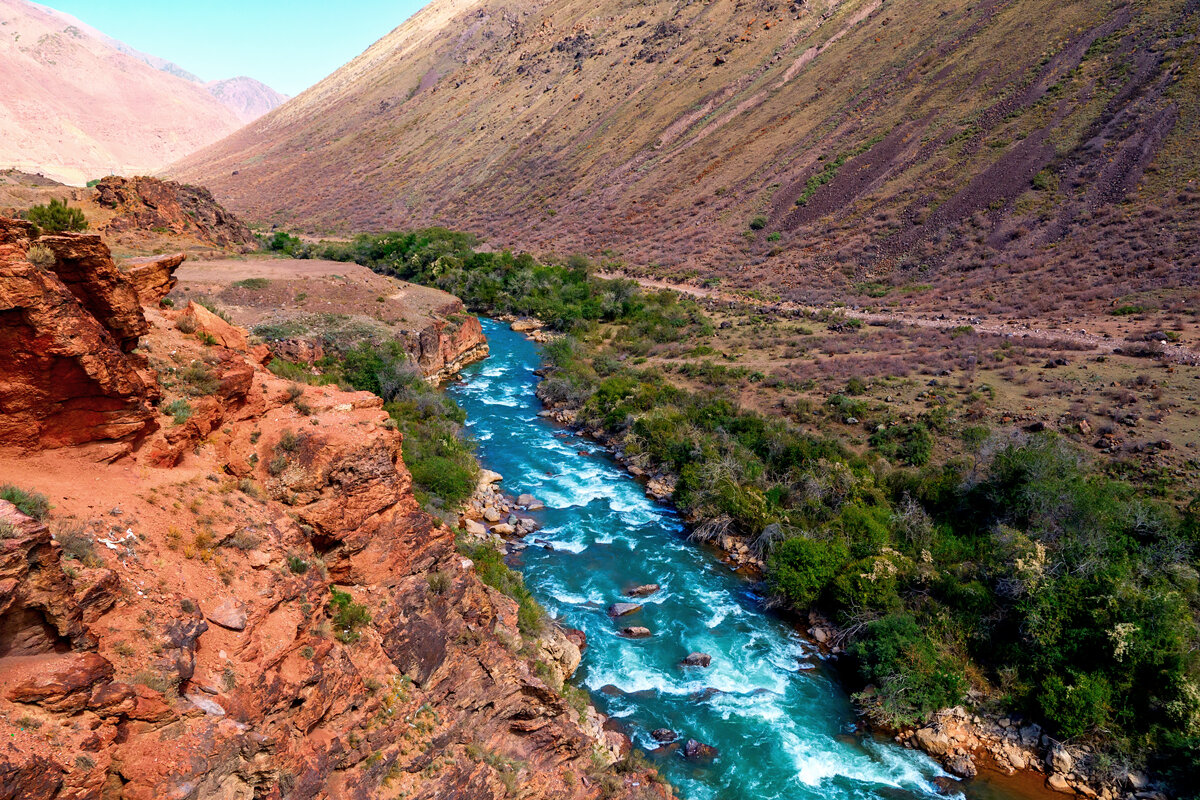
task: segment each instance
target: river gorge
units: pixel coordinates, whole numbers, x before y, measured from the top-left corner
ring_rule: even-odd
[[[766,611],[754,585],[736,574],[713,555],[687,541],[683,523],[670,506],[647,498],[642,488],[599,445],[540,416],[536,393],[539,346],[499,322],[483,321],[492,356],[466,369],[448,392],[468,414],[467,433],[476,440],[481,464],[504,475],[507,493],[529,492],[546,505],[536,515],[543,526],[514,560],[530,588],[557,621],[586,632],[589,645],[574,681],[588,690],[599,709],[617,721],[686,799],[699,800],[742,798],[908,798],[940,795],[933,779],[946,776],[936,763],[922,754],[860,732],[850,699],[817,649],[785,621]],[[680,750],[689,738],[716,748],[718,755],[710,764],[683,758]],[[965,784],[961,790],[971,798],[1010,798],[1015,795],[981,780]],[[608,607],[622,601],[639,603],[642,609],[618,619],[609,618]],[[651,734],[665,728],[679,735],[676,745],[663,747]],[[662,587],[647,598],[632,599],[625,593],[647,583]],[[683,666],[682,661],[693,652],[711,656],[709,667]],[[634,639],[620,632],[625,627],[647,627],[650,636]]]

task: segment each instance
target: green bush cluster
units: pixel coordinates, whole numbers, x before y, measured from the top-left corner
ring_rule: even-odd
[[[64,232],[79,232],[88,229],[88,224],[83,212],[80,208],[68,206],[65,201],[51,199],[48,204],[33,206],[25,212],[25,218],[47,232],[55,233]]]
[[[366,606],[354,603],[351,594],[333,588],[331,592],[331,596],[328,609],[331,616],[336,638],[340,641],[348,644],[358,641],[361,635],[359,628],[370,623],[371,617]]]
[[[37,520],[43,520],[48,516],[50,509],[49,499],[43,494],[29,490],[25,490],[10,484],[0,485],[0,499],[10,502],[23,514]]]
[[[380,344],[364,341],[344,353],[328,356],[319,365],[327,375],[335,375],[350,387],[379,395],[385,402],[384,407],[403,433],[403,456],[414,482],[419,488],[445,506],[455,507],[470,497],[476,487],[478,468],[471,443],[464,439],[461,428],[466,415],[451,399],[428,384],[418,368],[409,361],[401,345],[393,341]]]

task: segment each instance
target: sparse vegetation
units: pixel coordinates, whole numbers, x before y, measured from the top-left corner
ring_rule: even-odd
[[[36,520],[43,520],[48,516],[50,509],[49,499],[44,495],[35,491],[22,489],[11,484],[0,485],[0,499],[10,502],[22,513]]]

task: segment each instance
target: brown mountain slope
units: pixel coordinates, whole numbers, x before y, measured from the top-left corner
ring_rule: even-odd
[[[1101,305],[1131,293],[1197,285],[1197,95],[1196,0],[1148,0],[1134,4],[1047,0],[814,0],[806,4],[735,0],[697,4],[503,0],[436,2],[337,73],[267,117],[177,166],[176,175],[208,184],[220,199],[253,218],[321,230],[375,229],[437,223],[483,232],[497,244],[556,250],[614,251],[631,266],[661,274],[712,273],[814,300],[884,292],[891,286],[934,286],[929,303],[963,300],[972,309]]]
[[[242,124],[237,114],[214,97],[203,86],[155,68],[114,48],[110,43],[67,16],[22,0],[0,0],[0,167],[13,167],[78,185],[110,173],[136,174],[154,171],[237,129]]]

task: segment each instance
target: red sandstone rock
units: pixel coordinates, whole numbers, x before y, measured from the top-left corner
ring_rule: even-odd
[[[50,268],[90,314],[115,337],[124,352],[130,352],[135,348],[140,337],[149,330],[135,288],[118,269],[108,248],[97,234],[65,234],[40,237],[36,243],[50,249],[56,258],[56,263]]]
[[[145,305],[157,304],[170,293],[177,283],[174,272],[188,258],[183,252],[169,255],[132,259],[125,262],[125,276],[133,286],[141,303]]]
[[[114,668],[108,660],[95,653],[73,653],[62,655],[39,666],[38,673],[26,680],[8,689],[6,698],[15,702],[38,705],[52,711],[63,712],[76,712],[86,707],[90,701],[95,685],[109,682],[114,674]]]
[[[0,219],[0,319],[0,352],[7,354],[0,362],[0,445],[57,447],[101,441],[133,442],[154,429],[155,416],[145,399],[151,393],[134,360],[125,354],[148,328],[133,290],[116,269],[106,247],[94,236],[44,237],[37,242],[52,249],[58,263],[51,269],[39,268],[25,260],[31,243],[27,224]]]
[[[51,653],[72,647],[94,646],[94,640],[84,625],[82,612],[76,603],[70,582],[59,566],[59,547],[53,543],[47,526],[24,515],[9,502],[0,500],[0,521],[10,533],[0,540],[0,656],[27,656]]]

